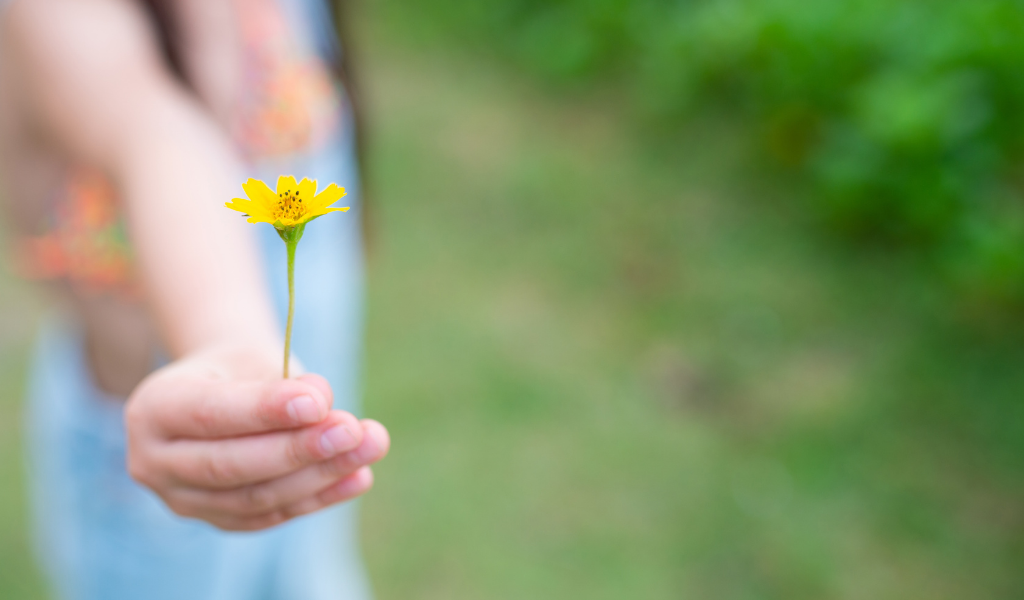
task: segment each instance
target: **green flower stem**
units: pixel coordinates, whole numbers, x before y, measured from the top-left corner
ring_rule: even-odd
[[[277,229],[279,235],[286,245],[287,257],[287,272],[288,294],[289,298],[284,347],[283,374],[284,379],[289,378],[290,347],[294,312],[294,267],[295,251],[304,231],[305,224],[292,227]]]

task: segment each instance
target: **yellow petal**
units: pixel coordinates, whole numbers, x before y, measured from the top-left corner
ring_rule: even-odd
[[[338,211],[343,212],[348,211],[350,207],[324,207],[310,212],[309,214],[311,218],[314,217],[321,216],[330,212]]]
[[[242,185],[243,189],[251,200],[268,211],[273,210],[278,201],[277,195],[261,180],[249,179],[246,183]]]
[[[271,213],[269,211],[259,204],[251,201],[238,198],[234,198],[231,203],[226,203],[227,207],[246,214],[252,216],[263,218],[269,218]]]
[[[232,200],[232,202],[225,203],[225,206],[233,210],[248,214],[249,212],[249,207],[253,204],[249,201],[245,201],[236,198]]]
[[[279,196],[286,191],[298,191],[298,184],[293,176],[285,176],[283,175],[278,178],[277,187],[277,195]]]
[[[298,185],[298,189],[299,197],[307,208],[311,206],[316,195],[317,185],[316,180],[311,180],[304,177]]]
[[[257,206],[251,200],[238,198],[233,198],[231,202],[225,203],[227,207],[231,208],[235,210],[243,210],[247,209],[252,206]]]
[[[313,202],[309,208],[314,211],[326,207],[336,202],[346,194],[345,188],[340,187],[331,182],[321,193],[317,194]]]

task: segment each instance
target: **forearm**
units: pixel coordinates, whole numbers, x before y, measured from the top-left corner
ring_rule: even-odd
[[[18,87],[33,120],[58,149],[73,161],[97,167],[109,174],[118,186],[142,283],[168,349],[176,356],[226,341],[277,345],[278,334],[259,264],[252,230],[222,205],[241,192],[241,165],[225,134],[193,96],[168,72],[160,57],[144,16],[127,0],[19,0],[13,4],[1,40],[19,68],[8,83]]]
[[[188,96],[174,90],[153,90],[151,98],[142,99],[131,123],[113,155],[111,170],[123,193],[125,211],[140,274],[170,350],[179,354],[222,341],[241,341],[278,345],[279,335],[258,260],[259,254],[251,226],[223,206],[228,199],[240,195],[242,178],[241,163],[222,131]]]

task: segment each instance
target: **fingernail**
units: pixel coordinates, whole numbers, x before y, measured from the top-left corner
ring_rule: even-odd
[[[369,434],[376,446],[376,453],[379,453],[383,451],[389,442],[389,439],[386,432],[381,427],[369,427]]]
[[[292,399],[287,405],[286,409],[289,416],[296,422],[306,424],[319,422],[321,419],[320,408],[317,402],[309,395],[303,395]]]
[[[346,451],[356,446],[356,439],[346,426],[342,425],[337,425],[324,432],[321,437],[321,445],[326,454],[332,456],[340,452]]]

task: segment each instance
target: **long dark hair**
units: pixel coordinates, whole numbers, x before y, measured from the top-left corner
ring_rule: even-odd
[[[360,84],[356,68],[357,60],[352,56],[358,52],[350,27],[352,20],[351,9],[353,0],[331,0],[330,4],[337,38],[344,44],[343,50],[333,63],[335,75],[346,91],[350,104],[354,129],[358,173],[360,181],[362,226],[365,242],[369,247],[372,238],[371,221],[371,213],[368,208],[369,190],[370,184],[367,167],[367,127],[362,94],[363,88]]]

